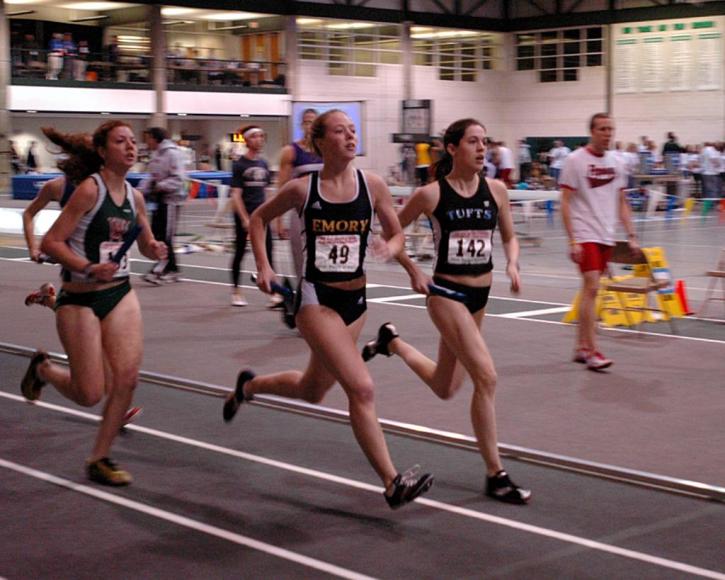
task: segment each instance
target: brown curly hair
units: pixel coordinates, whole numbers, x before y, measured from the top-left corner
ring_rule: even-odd
[[[72,183],[78,184],[93,173],[99,168],[102,161],[94,149],[91,135],[87,133],[62,133],[51,127],[41,127],[42,131],[49,140],[60,148],[61,152],[66,154],[67,158],[60,160],[57,164],[58,168],[65,174]]]

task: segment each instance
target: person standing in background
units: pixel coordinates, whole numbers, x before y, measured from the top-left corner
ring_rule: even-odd
[[[559,177],[565,160],[572,151],[564,145],[563,141],[559,140],[554,140],[554,147],[549,152],[549,173],[558,186],[559,181]]]
[[[615,244],[615,232],[617,221],[621,222],[627,234],[631,252],[640,252],[633,224],[629,203],[624,191],[627,182],[626,169],[609,148],[614,132],[614,122],[607,113],[597,113],[590,118],[590,142],[567,157],[561,173],[561,211],[562,219],[569,241],[569,257],[579,268],[582,280],[578,306],[579,318],[573,360],[579,363],[585,363],[588,369],[598,371],[611,366],[613,361],[603,356],[596,346],[596,301],[602,273],[606,270]]]
[[[179,219],[180,209],[185,199],[184,180],[185,174],[180,153],[174,142],[170,139],[166,130],[160,127],[151,127],[144,132],[144,139],[148,148],[152,153],[147,169],[149,176],[139,187],[146,195],[157,203],[157,209],[153,212],[151,228],[155,238],[165,242],[168,249],[167,258],[156,263],[144,277],[145,281],[157,285],[178,281],[179,269],[173,244]]]
[[[264,132],[257,124],[242,127],[241,132],[247,147],[247,152],[234,162],[231,183],[231,196],[236,235],[235,252],[231,266],[232,288],[231,305],[242,308],[248,304],[239,285],[241,277],[241,266],[247,245],[250,217],[251,213],[266,201],[265,188],[269,186],[271,180],[268,163],[261,155],[267,138]],[[273,248],[270,228],[266,228],[266,250],[271,262]],[[279,295],[274,294],[270,299],[270,306],[275,306],[281,302]]]
[[[29,145],[26,158],[26,173],[36,173],[38,166],[37,159],[35,149],[36,141],[32,140]]]

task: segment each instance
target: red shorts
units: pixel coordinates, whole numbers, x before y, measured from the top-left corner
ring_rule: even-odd
[[[595,271],[604,272],[611,258],[613,250],[613,246],[592,242],[585,242],[580,244],[582,248],[581,260],[578,264],[581,272]]]

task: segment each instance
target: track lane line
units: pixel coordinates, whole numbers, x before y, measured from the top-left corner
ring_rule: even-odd
[[[120,506],[138,512],[227,541],[342,578],[353,580],[369,580],[373,577],[365,575],[319,560],[233,532],[180,515],[176,513],[154,507],[122,496],[109,493],[95,487],[81,484],[23,465],[4,459],[0,457],[0,467],[106,502]]]
[[[632,550],[554,530],[488,514],[474,510],[423,497],[415,500],[418,505],[422,505],[442,511],[548,538],[670,569],[716,580],[725,580],[725,574],[719,572]],[[374,485],[344,477],[256,455],[139,425],[126,425],[127,429],[159,438],[273,467],[294,473],[366,491],[382,494],[384,490],[381,486]],[[34,405],[98,422],[101,418],[100,416],[37,400]],[[28,404],[23,397],[0,391],[0,397]]]

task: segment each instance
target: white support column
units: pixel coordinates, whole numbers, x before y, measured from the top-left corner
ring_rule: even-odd
[[[166,53],[166,41],[163,27],[161,11],[161,5],[154,5],[149,6],[149,15],[151,39],[152,63],[152,82],[155,98],[155,102],[154,111],[151,117],[151,126],[167,127],[166,104],[167,76]]]
[[[0,193],[10,192],[11,168],[10,150],[8,141],[11,136],[11,130],[10,114],[8,110],[8,88],[11,82],[10,39],[8,18],[5,13],[5,0],[0,0]]]

